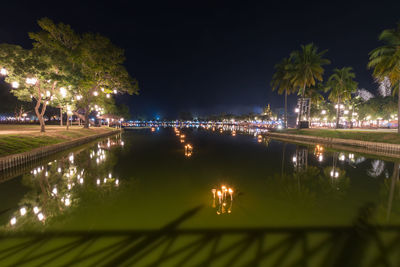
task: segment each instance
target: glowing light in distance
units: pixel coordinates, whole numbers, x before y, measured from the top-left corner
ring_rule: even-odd
[[[12,225],[15,225],[17,220],[16,219],[14,216],[10,221],[11,226]]]
[[[1,68],[0,70],[0,74],[5,76],[6,74],[7,76],[7,70],[5,68]]]
[[[94,91],[93,94],[94,96],[98,96],[98,92],[96,91]]]

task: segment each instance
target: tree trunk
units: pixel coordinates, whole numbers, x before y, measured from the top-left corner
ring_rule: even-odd
[[[301,97],[300,104],[299,112],[298,121],[298,127],[296,128],[300,128],[300,121],[302,120],[303,106],[303,101],[305,94],[305,89],[306,85],[304,84]]]
[[[340,128],[339,127],[339,121],[340,107],[340,98],[338,98],[337,110],[336,123],[336,129]]]
[[[84,118],[85,116],[84,127],[85,128],[89,128],[89,109],[88,107],[83,111],[85,111]]]
[[[67,123],[66,121],[67,130],[69,130],[70,123],[69,118],[68,112],[67,114]]]
[[[288,127],[287,118],[287,90],[285,90],[285,96],[284,111],[284,128],[287,128]]]
[[[62,107],[60,107],[60,126],[63,126],[63,118]]]
[[[44,115],[45,105],[42,106],[42,110],[40,113],[39,109],[41,104],[41,101],[38,100],[36,104],[34,109],[37,117],[39,121],[40,125],[40,132],[45,132],[45,124],[43,116]]]

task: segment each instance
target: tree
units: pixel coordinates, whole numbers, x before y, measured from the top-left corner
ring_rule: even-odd
[[[330,91],[328,98],[334,103],[337,103],[336,111],[336,128],[339,127],[340,107],[343,102],[351,100],[352,93],[356,93],[358,84],[355,80],[354,82],[355,77],[355,73],[351,67],[344,67],[340,69],[334,69],[333,73],[328,79],[326,91]]]
[[[65,70],[67,65],[64,59],[59,55],[45,49],[37,47],[30,49],[25,49],[17,45],[5,44],[0,44],[0,66],[7,71],[5,81],[12,86],[11,92],[21,101],[30,101],[34,100],[35,104],[34,110],[40,123],[40,131],[45,133],[45,125],[44,116],[47,106],[50,102],[57,88],[65,83]]]
[[[397,113],[398,127],[398,132],[400,135],[400,22],[396,28],[384,30],[379,36],[379,40],[384,42],[386,44],[375,49],[369,53],[369,60],[368,67],[373,69],[373,76],[380,81],[384,81],[386,76],[388,78],[393,89],[393,95],[397,93],[398,97],[398,109]]]
[[[311,43],[306,45],[302,45],[300,50],[292,52],[289,59],[293,62],[292,75],[290,75],[292,83],[294,87],[298,88],[298,94],[301,95],[299,115],[298,120],[302,122],[303,110],[303,101],[308,87],[315,86],[317,81],[323,82],[323,78],[324,70],[323,65],[331,64],[329,60],[323,57],[327,51],[326,50],[319,52],[317,47]]]
[[[81,35],[76,34],[69,26],[61,23],[57,24],[47,18],[43,18],[37,22],[43,30],[37,33],[30,33],[30,37],[36,41],[35,46],[39,47],[43,47],[55,53],[63,55],[68,61],[68,66],[71,66],[68,78],[70,87],[69,88],[76,97],[76,111],[73,113],[85,121],[85,128],[89,128],[89,114],[93,111],[104,109],[103,104],[112,103],[107,99],[110,99],[112,94],[122,93],[137,94],[139,89],[137,81],[131,77],[123,65],[125,59],[123,50],[113,45],[109,39],[98,34],[89,33]]]
[[[273,91],[277,90],[278,94],[285,94],[284,111],[284,124],[286,129],[287,127],[287,96],[295,91],[291,79],[293,65],[290,59],[286,58],[283,59],[283,60],[274,66],[275,70],[275,72],[272,77],[271,85],[272,87],[272,91]]]

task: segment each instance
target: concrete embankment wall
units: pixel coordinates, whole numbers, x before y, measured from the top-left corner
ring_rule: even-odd
[[[121,130],[116,130],[105,133],[84,137],[70,141],[58,144],[41,147],[33,149],[33,150],[21,153],[9,155],[8,156],[0,157],[0,172],[22,165],[27,164],[31,162],[37,161],[45,157],[67,149],[87,143],[96,139],[113,135],[121,132]]]
[[[334,138],[302,135],[289,134],[283,133],[274,133],[270,132],[266,135],[275,139],[279,139],[290,142],[296,142],[308,144],[324,144],[329,146],[333,148],[349,150],[356,152],[363,153],[372,154],[376,155],[389,157],[400,158],[400,144],[393,144],[376,142],[372,142],[349,139]]]

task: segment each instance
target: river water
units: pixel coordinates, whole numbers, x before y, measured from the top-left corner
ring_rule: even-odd
[[[154,127],[150,129],[131,130],[57,155],[21,174],[0,184],[0,218],[1,230],[8,233],[23,231],[43,232],[92,231],[150,231],[160,229],[173,229],[199,229],[203,231],[225,229],[241,229],[248,230],[269,227],[338,227],[355,225],[365,207],[369,207],[368,220],[371,224],[388,225],[399,225],[400,213],[398,169],[399,165],[392,160],[348,152],[330,150],[321,146],[304,146],[276,141],[260,136],[256,130],[243,132],[239,129],[190,127],[181,129]]]

